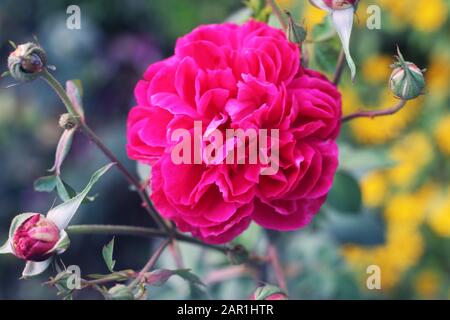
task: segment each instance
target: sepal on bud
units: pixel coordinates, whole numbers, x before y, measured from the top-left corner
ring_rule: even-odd
[[[347,9],[351,7],[356,7],[358,4],[359,0],[323,0],[323,1],[327,7],[328,6],[330,9],[337,10],[342,10]]]
[[[117,284],[109,289],[107,295],[110,300],[133,300],[136,298],[135,297],[131,289],[126,286],[122,284]]]
[[[23,278],[37,275],[45,271],[50,264],[55,254],[61,254],[67,249],[70,244],[69,238],[64,230],[69,224],[82,202],[95,184],[100,178],[104,174],[115,164],[111,163],[96,171],[93,175],[89,182],[82,192],[72,198],[49,211],[46,216],[38,213],[25,213],[17,215],[12,221],[9,232],[9,236],[5,244],[0,247],[0,254],[12,253],[19,258],[27,261],[25,268],[22,274]]]
[[[414,63],[405,61],[399,49],[397,48],[398,53],[397,60],[391,67],[394,69],[390,77],[389,81],[389,85],[391,90],[396,98],[404,100],[409,100],[414,99],[423,94],[425,86],[425,79],[423,74],[423,70],[419,69]]]
[[[37,78],[44,70],[47,64],[47,57],[45,52],[40,46],[32,42],[22,44],[16,47],[14,51],[9,55],[8,60],[8,69],[11,76],[16,80],[20,82],[26,82],[31,81]]]
[[[287,37],[289,41],[294,43],[298,45],[301,45],[304,40],[306,39],[307,33],[305,29],[301,26],[295,23],[293,20],[292,16],[289,11],[286,10],[285,12],[288,17],[288,24],[286,32]]]

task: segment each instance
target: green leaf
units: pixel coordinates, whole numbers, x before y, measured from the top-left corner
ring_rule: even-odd
[[[34,190],[40,192],[51,192],[55,189],[57,181],[56,176],[54,175],[49,175],[51,176],[47,176],[41,177],[34,181]]]
[[[177,270],[174,270],[175,274],[179,276],[193,285],[198,286],[205,286],[205,285],[197,275],[190,271],[192,270],[189,269],[181,269]]]
[[[333,42],[326,42],[328,43],[315,44],[314,49],[314,61],[318,68],[329,74],[335,73],[337,57],[340,51],[335,47]]]
[[[50,210],[47,214],[47,218],[54,222],[61,231],[66,228],[75,214],[82,202],[96,182],[100,179],[100,177],[108,171],[115,163],[110,163],[97,171],[93,174],[89,182],[82,192],[73,198]]]
[[[340,168],[357,175],[359,177],[363,176],[368,173],[374,170],[381,169],[385,169],[396,165],[396,162],[392,160],[386,150],[374,149],[355,149],[343,143],[340,147],[340,151],[339,158]]]
[[[204,286],[204,285],[198,276],[192,273],[190,269],[179,269],[175,270],[163,269],[158,269],[153,271],[146,273],[145,275],[146,283],[153,286],[159,287],[165,284],[172,276],[176,275],[193,285],[200,286]]]
[[[360,187],[357,180],[349,173],[343,170],[338,170],[335,176],[333,186],[331,190],[328,195],[328,204],[333,208],[341,212],[346,213],[356,213],[360,212],[362,204],[362,197]]]
[[[56,187],[58,195],[63,202],[65,202],[69,200],[77,195],[76,191],[62,180],[59,175],[56,178]]]
[[[321,23],[317,24],[313,27],[312,33],[314,42],[320,42],[328,40],[331,40],[336,34],[336,32],[333,26],[330,16],[327,16]]]
[[[378,246],[384,244],[386,240],[386,223],[381,215],[363,208],[361,213],[357,215],[346,215],[330,210],[327,211],[327,219],[322,228],[324,230],[332,236],[338,243],[345,244],[350,244],[348,243],[364,246]]]
[[[312,31],[313,38],[314,42],[313,46],[313,61],[317,67],[329,74],[333,74],[336,68],[336,63],[337,59],[340,49],[340,45],[338,40],[335,36],[336,32],[333,27],[332,22],[329,16],[324,19],[322,23],[315,25]]]
[[[112,238],[112,239],[108,244],[104,246],[102,252],[103,258],[106,264],[108,269],[110,272],[114,272],[114,267],[116,262],[117,261],[113,260],[114,238]]]
[[[57,182],[56,184],[56,188],[58,195],[63,202],[67,201],[73,198],[77,195],[77,192],[59,176],[56,177]],[[96,199],[97,195],[93,195],[95,196],[86,196],[84,200],[83,199],[82,204],[86,204],[87,203],[92,202]]]

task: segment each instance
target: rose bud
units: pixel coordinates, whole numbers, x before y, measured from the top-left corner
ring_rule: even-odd
[[[270,285],[267,285],[257,288],[253,296],[252,295],[252,300],[288,300],[288,297],[286,293],[278,287]]]
[[[327,7],[328,6],[331,9],[336,10],[340,10],[349,8],[353,6],[354,7],[358,5],[359,0],[323,0],[323,1]]]
[[[389,84],[391,90],[397,98],[405,100],[410,100],[416,98],[422,94],[424,90],[425,86],[425,81],[423,71],[414,64],[415,63],[405,61],[399,50],[398,52],[398,61],[392,65],[394,69],[390,77]]]
[[[109,289],[108,292],[108,298],[111,300],[134,300],[135,298],[133,292],[126,286],[122,284],[117,284]]]
[[[47,63],[47,59],[45,51],[38,45],[34,43],[30,42],[28,43],[22,44],[16,47],[15,51],[10,54],[8,58],[8,69],[11,76],[16,80],[20,82],[27,82],[33,80],[39,76],[45,68]]]
[[[46,260],[48,258],[52,255],[51,251],[57,243],[60,237],[60,232],[57,226],[51,221],[41,214],[35,214],[23,222],[15,231],[12,242],[12,246],[13,254],[19,258],[24,260],[37,262]]]

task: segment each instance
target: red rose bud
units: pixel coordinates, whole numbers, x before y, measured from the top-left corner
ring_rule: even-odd
[[[360,0],[323,0],[324,4],[330,8],[331,9],[336,10],[340,10],[349,8],[353,6],[354,7],[356,7],[359,1]]]
[[[270,285],[266,285],[261,287],[257,288],[252,298],[252,300],[288,300],[288,297],[286,293],[278,287]]]
[[[390,77],[389,83],[391,90],[397,98],[405,100],[410,100],[416,98],[422,94],[424,90],[425,86],[425,81],[423,71],[419,68],[412,62],[406,62],[400,52],[398,50],[398,61],[392,65],[394,69]]]
[[[23,222],[16,230],[13,237],[12,246],[14,255],[21,259],[29,261],[35,261],[37,262],[45,260],[51,256],[50,250],[58,243],[60,231],[55,224],[40,214],[35,214]]]

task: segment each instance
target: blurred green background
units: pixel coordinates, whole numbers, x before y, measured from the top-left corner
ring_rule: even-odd
[[[345,212],[348,206],[327,204],[311,226],[298,232],[278,235],[278,243],[289,280],[291,298],[300,299],[396,299],[448,299],[450,295],[450,98],[449,90],[450,62],[450,26],[448,18],[450,7],[449,0],[361,0],[351,45],[358,68],[358,81],[352,86],[347,73],[341,86],[346,114],[361,109],[386,108],[396,102],[386,87],[395,46],[399,45],[406,59],[427,70],[427,95],[410,103],[397,115],[375,119],[360,119],[345,125],[340,140],[342,173],[358,182],[356,190],[339,179],[335,188],[347,191],[347,201],[355,201],[361,191],[362,203],[355,212]],[[0,56],[5,66],[10,48],[8,39],[20,43],[32,40],[33,33],[47,51],[50,64],[56,65],[56,77],[62,81],[78,77],[83,82],[85,111],[90,124],[132,171],[136,165],[127,159],[125,151],[125,124],[127,112],[133,104],[133,89],[147,65],[171,54],[176,39],[200,24],[221,22],[243,6],[240,0],[179,0],[49,1],[1,0],[0,5]],[[3,79],[0,90],[0,241],[4,241],[12,217],[21,212],[47,212],[57,195],[33,191],[33,180],[44,175],[53,162],[54,150],[61,132],[57,125],[59,114],[63,113],[62,104],[42,80],[6,89],[13,79]],[[230,266],[224,257],[184,244],[181,249],[185,263],[209,285],[206,292],[195,291],[180,279],[170,280],[167,286],[149,291],[150,298],[248,298],[255,288],[254,274],[242,267]],[[114,170],[96,186],[100,197],[93,203],[83,206],[74,223],[101,223],[151,226],[149,219],[141,209],[138,196],[131,192],[120,174]],[[0,299],[56,299],[56,291],[41,285],[46,279],[44,275],[28,281],[18,280],[24,263],[11,256],[1,256],[0,261]],[[86,183],[90,174],[108,161],[79,133],[63,169],[63,178],[78,190]],[[101,258],[101,247],[111,239],[105,236],[73,236],[71,248],[61,257],[66,265],[78,264],[84,274],[108,272]],[[116,269],[141,268],[151,252],[150,241],[126,237],[117,237],[115,251]],[[296,20],[306,25],[311,41],[317,26],[326,15],[303,0],[283,0],[278,3],[292,12]],[[338,52],[336,42],[312,43],[306,46],[311,66],[331,75]],[[262,230],[254,225],[236,241],[258,251],[264,247]],[[82,30],[66,29],[66,7],[75,3],[81,7]],[[383,289],[371,291],[366,288],[366,267],[380,265]],[[373,4],[381,6],[382,26],[380,30],[366,29],[367,7]],[[166,267],[175,267],[171,255],[167,255],[159,262]],[[83,292],[75,298],[100,298],[95,292]],[[266,270],[265,279],[272,280],[271,270]]]

